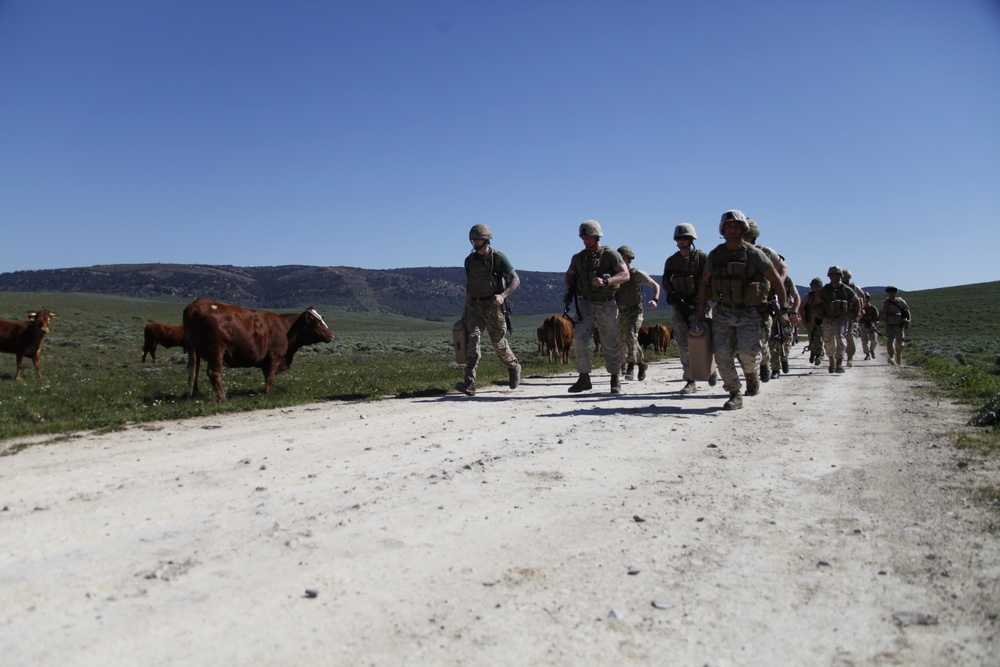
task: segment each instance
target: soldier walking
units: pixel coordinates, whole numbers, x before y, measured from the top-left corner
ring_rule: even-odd
[[[605,366],[611,376],[610,391],[616,394],[621,392],[620,376],[622,360],[617,307],[615,295],[621,285],[630,279],[629,269],[618,252],[599,243],[604,231],[596,220],[586,220],[579,226],[579,235],[585,248],[573,256],[565,277],[567,305],[575,291],[580,321],[574,326],[574,346],[579,377],[567,391],[576,393],[592,389],[590,341],[594,338],[595,328],[599,333]]]
[[[735,363],[738,358],[746,381],[746,396],[753,396],[759,394],[760,382],[758,374],[761,361],[761,319],[759,308],[767,304],[769,285],[776,293],[781,304],[786,301],[785,289],[781,278],[768,258],[762,251],[743,240],[743,235],[749,231],[749,224],[744,214],[738,210],[728,210],[721,216],[719,231],[726,241],[710,251],[700,287],[698,309],[694,320],[704,321],[709,299],[716,301],[713,317],[713,349],[724,388],[729,392],[729,398],[723,406],[726,410],[742,409],[741,384]],[[787,308],[782,308],[779,316],[787,322]]]
[[[636,254],[628,245],[622,245],[617,251],[624,261],[629,271],[630,279],[621,285],[615,296],[618,309],[620,336],[623,348],[623,373],[625,379],[631,381],[636,379],[635,370],[638,366],[638,381],[644,381],[648,365],[644,360],[644,353],[642,347],[638,342],[638,333],[643,321],[643,286],[647,285],[654,289],[654,296],[645,304],[652,310],[657,308],[660,295],[660,287],[646,272],[631,266]]]
[[[822,328],[830,373],[844,373],[845,369],[843,365],[846,347],[847,330],[860,314],[860,303],[854,290],[842,283],[842,270],[837,266],[831,266],[828,271],[830,282],[820,289],[818,297],[820,303],[816,316],[822,318]]]
[[[871,302],[871,295],[867,292],[863,292],[864,297],[860,320],[859,321],[862,347],[865,353],[864,360],[875,359],[875,351],[877,340],[877,325],[879,318],[879,311]]]
[[[707,263],[708,256],[704,251],[696,249],[694,243],[697,238],[695,227],[688,223],[681,223],[675,227],[673,237],[679,250],[665,260],[662,279],[666,303],[672,307],[673,331],[673,339],[676,343],[683,372],[684,387],[680,390],[680,394],[691,394],[697,392],[697,385],[690,372],[689,335],[692,319],[697,311],[699,286]],[[718,377],[714,373],[709,379],[709,385],[715,386]]]
[[[487,331],[495,351],[509,371],[509,388],[514,389],[519,386],[521,367],[506,338],[507,329],[504,308],[506,300],[519,286],[520,280],[508,258],[490,245],[492,234],[487,224],[475,224],[468,235],[473,248],[465,262],[467,285],[462,316],[468,332],[465,377],[464,381],[457,384],[456,389],[472,397],[476,392],[476,370],[481,357],[480,343],[483,329]]]
[[[894,286],[889,284],[886,288],[886,298],[880,311],[879,321],[885,323],[885,333],[889,365],[901,365],[901,352],[903,339],[906,328],[912,323],[911,312],[905,300],[897,296],[899,290]]]

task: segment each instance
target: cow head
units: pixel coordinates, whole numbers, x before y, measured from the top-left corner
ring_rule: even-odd
[[[327,343],[333,340],[334,334],[328,327],[322,317],[315,308],[311,306],[299,316],[289,332],[290,338],[294,339],[296,347],[320,343]]]
[[[49,329],[49,323],[51,319],[56,317],[56,314],[45,309],[42,309],[38,311],[28,313],[28,320],[31,321],[37,322],[42,332],[47,333]]]

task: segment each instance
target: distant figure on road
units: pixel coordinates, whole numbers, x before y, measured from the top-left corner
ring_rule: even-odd
[[[886,298],[880,311],[879,321],[885,324],[885,333],[889,365],[900,365],[902,344],[906,328],[913,322],[911,312],[905,301],[897,296],[898,290],[896,286],[890,285],[886,287]]]
[[[875,352],[877,341],[877,325],[879,318],[879,311],[871,302],[871,295],[867,292],[863,292],[864,298],[859,324],[860,326],[862,347],[865,352],[864,360],[875,359]]]
[[[648,366],[645,362],[643,348],[638,342],[638,333],[643,321],[643,286],[647,285],[654,289],[654,297],[646,304],[651,309],[657,309],[660,293],[660,287],[648,274],[641,270],[633,267],[631,263],[635,257],[634,251],[626,244],[617,249],[630,272],[630,279],[620,287],[615,296],[618,309],[620,336],[623,348],[623,372],[625,379],[631,381],[636,379],[635,369],[638,365],[638,380],[644,380]]]
[[[820,289],[819,294],[820,306],[816,316],[822,318],[822,327],[826,351],[829,361],[829,373],[845,373],[844,358],[846,350],[846,342],[847,330],[859,315],[861,306],[857,296],[853,289],[842,283],[842,269],[837,266],[831,266],[828,271],[830,282]]]

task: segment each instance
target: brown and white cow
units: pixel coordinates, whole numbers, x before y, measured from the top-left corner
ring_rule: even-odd
[[[142,361],[144,363],[148,354],[150,355],[153,363],[156,363],[156,350],[158,345],[168,348],[180,346],[183,344],[183,335],[184,331],[183,326],[167,325],[155,322],[149,322],[144,329],[144,341]]]
[[[188,396],[198,394],[197,381],[201,358],[205,360],[207,373],[220,401],[226,400],[221,380],[223,365],[233,368],[244,367],[259,367],[264,374],[266,393],[273,392],[275,375],[289,368],[298,349],[304,346],[331,341],[334,335],[314,307],[310,307],[300,314],[282,314],[248,309],[212,300],[197,299],[186,307],[183,314],[184,346],[189,355],[188,368]]]
[[[25,357],[33,362],[38,379],[42,377],[40,366],[40,355],[43,342],[49,328],[50,320],[57,315],[45,309],[29,313],[27,322],[18,322],[0,319],[0,352],[7,353],[12,353],[16,355],[16,371],[14,379],[20,380]]]
[[[555,361],[568,364],[573,342],[574,325],[572,320],[558,315],[551,315],[543,322],[546,344],[548,351],[548,358],[550,362]]]

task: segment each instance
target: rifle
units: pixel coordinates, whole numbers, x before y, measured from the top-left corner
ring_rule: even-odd
[[[671,291],[666,294],[665,301],[672,308],[676,308],[681,316],[686,325],[690,328],[691,324],[691,318],[697,311],[697,305],[695,301]]]
[[[508,332],[512,332],[513,330],[511,318],[512,307],[510,304],[509,300],[505,299],[502,307],[502,311],[504,315],[506,325]]]
[[[583,320],[580,315],[578,303],[576,298],[577,296],[576,282],[574,278],[567,290],[563,300],[564,304],[563,317],[569,319],[569,311],[570,303],[573,302],[575,306],[577,316],[575,322],[575,323],[579,323]]]

